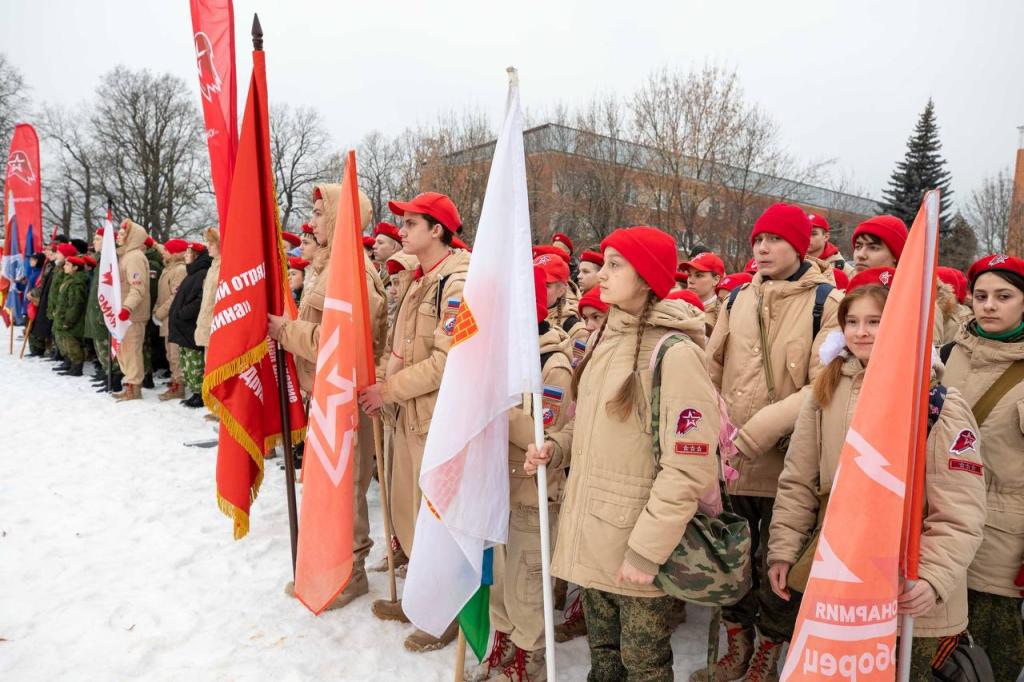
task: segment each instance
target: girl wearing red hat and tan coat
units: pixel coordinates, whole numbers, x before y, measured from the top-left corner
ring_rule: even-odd
[[[960,329],[947,360],[944,383],[960,390],[978,417],[987,492],[987,515],[982,542],[967,573],[970,634],[989,654],[997,680],[1015,680],[1024,664],[1024,638],[1021,621],[1021,597],[1024,586],[1024,402],[1024,260],[1003,255],[990,255],[978,261],[968,271],[975,317]]]
[[[153,319],[159,326],[159,334],[163,337],[171,375],[167,390],[158,396],[161,401],[184,398],[184,386],[180,363],[180,346],[169,340],[169,323],[168,316],[173,299],[186,275],[185,252],[189,244],[182,239],[173,239],[166,242],[161,248],[165,266],[158,281],[157,297],[153,312]]]
[[[526,449],[534,442],[534,422],[531,402],[527,396],[523,406],[509,410],[509,439],[510,517],[507,543],[494,549],[494,582],[490,595],[490,621],[495,631],[490,655],[464,677],[471,682],[489,679],[499,682],[546,681],[543,598],[541,572],[538,496],[535,476],[525,470]],[[544,271],[535,265],[534,272],[540,341],[541,370],[543,389],[543,417],[545,434],[555,431],[568,423],[572,369],[567,333],[547,321],[547,292]],[[548,471],[549,521],[554,538],[561,493],[565,480],[565,470],[551,467]]]
[[[591,654],[590,681],[632,680],[673,680],[671,638],[675,600],[652,583],[661,565],[667,560],[697,508],[698,498],[717,484],[719,467],[716,449],[720,425],[717,395],[706,370],[703,319],[684,303],[662,300],[673,287],[677,253],[674,239],[654,227],[618,229],[602,242],[605,263],[600,275],[601,298],[610,304],[609,316],[575,371],[573,392],[576,402],[574,421],[550,437],[539,452],[532,445],[527,456],[529,474],[541,463],[558,468],[570,465],[551,573],[581,586]],[[659,367],[661,381],[659,414],[652,416],[653,362],[659,348],[671,336],[678,342],[668,347]]]
[[[773,679],[782,644],[790,638],[799,607],[781,600],[770,590],[764,558],[779,474],[782,470],[788,438],[794,428],[803,398],[801,391],[821,371],[818,350],[828,333],[837,327],[837,310],[841,298],[821,261],[805,259],[811,227],[806,213],[796,205],[778,204],[768,207],[755,223],[750,237],[758,270],[750,282],[733,291],[723,307],[708,346],[711,377],[724,399],[730,420],[740,429],[734,443],[743,457],[735,465],[741,476],[728,486],[735,511],[749,520],[754,540],[751,547],[755,586],[738,604],[723,609],[723,624],[728,635],[729,650],[718,663],[718,679]],[[816,336],[814,307],[819,299],[822,303]],[[690,680],[706,680],[706,669],[693,674]]]
[[[296,367],[301,391],[307,395],[313,390],[325,296],[329,278],[330,257],[341,190],[341,184],[321,184],[314,187],[313,229],[318,245],[311,264],[306,267],[307,279],[312,275],[312,282],[304,284],[297,319],[291,320],[281,316],[268,315],[268,335],[280,343],[283,349],[295,356]],[[358,434],[358,455],[355,460],[354,482],[353,569],[348,585],[327,608],[334,609],[340,608],[368,592],[365,562],[373,543],[369,535],[369,517],[366,496],[372,475],[375,452],[372,421],[361,415]],[[376,360],[382,342],[385,313],[383,290],[379,277],[368,256],[364,253],[364,260],[371,327]],[[360,191],[359,197],[363,230],[372,218],[372,208],[366,195]],[[286,593],[293,594],[293,584],[286,585]]]
[[[828,496],[835,480],[840,456],[856,407],[889,288],[873,282],[861,287],[858,280],[871,273],[892,275],[887,269],[863,270],[851,283],[851,288],[838,309],[841,331],[832,332],[822,350],[825,367],[816,377],[811,394],[807,393],[789,446],[774,505],[767,558],[772,589],[782,600],[795,601],[786,580],[817,523],[821,496]],[[910,680],[932,681],[932,662],[942,638],[959,635],[967,626],[967,598],[966,567],[980,543],[985,514],[980,447],[974,437],[968,447],[951,452],[964,433],[977,434],[977,427],[966,400],[956,389],[949,389],[937,418],[929,417],[925,481],[926,513],[923,520],[920,549],[920,581],[899,596],[899,612],[915,616]],[[933,386],[943,377],[940,364],[933,371]]]

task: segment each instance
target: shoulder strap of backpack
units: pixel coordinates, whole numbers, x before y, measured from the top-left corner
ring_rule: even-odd
[[[569,333],[572,328],[580,321],[578,317],[574,315],[570,315],[570,316],[564,319],[561,325],[563,331]]]
[[[731,315],[731,310],[736,299],[739,293],[744,287],[746,285],[742,285],[737,287],[730,292],[726,308]]]
[[[979,428],[987,418],[992,410],[1009,390],[1024,380],[1024,360],[1017,360],[1011,364],[978,400],[971,408]]]
[[[817,285],[815,293],[815,300],[812,312],[812,342],[817,337],[821,327],[821,323],[824,311],[824,306],[834,286],[828,283],[821,283]]]
[[[439,280],[435,296],[435,315],[440,321],[442,305],[444,296],[444,288],[448,280],[451,276],[451,274],[442,276]]]
[[[558,351],[548,351],[550,352],[540,354],[540,363],[542,372],[548,360]]]
[[[679,334],[667,334],[658,344],[653,355],[651,364],[652,374],[651,422],[652,429],[653,449],[656,465],[660,460],[661,455],[660,434],[660,391],[662,382],[661,371],[661,363],[665,355],[670,348],[683,340],[683,336]]]
[[[955,345],[955,342],[949,342],[941,347],[939,351],[939,355],[941,360],[944,365],[947,363],[953,349]]]

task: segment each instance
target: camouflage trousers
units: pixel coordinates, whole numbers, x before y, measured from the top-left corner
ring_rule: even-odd
[[[767,575],[767,553],[774,498],[735,495],[730,497],[735,512],[748,520],[751,532],[752,572],[753,583],[750,592],[735,605],[723,608],[722,620],[743,625],[747,630],[756,626],[764,636],[777,641],[788,641],[792,636],[801,601],[799,593],[791,592],[791,598],[787,603],[772,592]]]
[[[997,595],[968,589],[969,620],[967,628],[977,644],[983,648],[989,656],[996,680],[1016,680],[1024,664],[1024,630],[1022,630],[1021,609],[1022,599]]]
[[[587,682],[616,682],[627,679],[631,682],[671,682],[673,678],[673,655],[670,640],[672,634],[671,617],[677,601],[669,596],[652,598],[624,596],[586,587],[582,592],[582,602],[591,656],[591,666]]]
[[[120,375],[120,366],[115,361],[111,366],[110,349],[110,336],[103,339],[93,339],[93,345],[97,360],[105,374],[113,371],[112,376]]]
[[[54,330],[54,339],[63,357],[72,363],[83,363],[85,355],[80,339],[72,335],[62,331]]]
[[[197,393],[201,393],[205,367],[204,351],[182,347],[180,349],[180,359],[181,373],[186,387],[193,392]]]
[[[46,351],[46,340],[39,337],[33,334],[34,335],[29,335],[28,343],[30,351],[33,355],[43,355]]]

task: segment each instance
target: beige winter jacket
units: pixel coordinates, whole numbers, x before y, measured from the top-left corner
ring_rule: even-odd
[[[735,443],[745,457],[735,464],[741,476],[728,486],[731,494],[770,497],[775,495],[778,477],[783,467],[785,438],[792,433],[803,399],[800,392],[820,371],[819,348],[829,332],[838,327],[837,312],[841,294],[834,289],[825,302],[819,334],[812,339],[815,292],[817,285],[828,281],[821,265],[810,260],[810,268],[796,281],[766,281],[759,272],[738,294],[731,309],[723,305],[707,349],[711,378],[722,394],[731,420],[740,429]],[[775,385],[774,402],[770,400],[762,358],[762,344],[758,318],[764,321],[768,342],[768,352]]]
[[[462,301],[462,293],[471,255],[463,250],[454,250],[431,271],[422,275],[418,280],[414,279],[415,271],[398,272],[400,290],[405,290],[390,335],[389,343],[378,367],[378,377],[385,402],[400,406],[399,419],[404,421],[407,432],[426,436],[433,413],[449,348],[457,310]],[[443,278],[444,286],[438,298],[438,288]]]
[[[928,614],[915,620],[915,636],[936,637],[957,634],[967,626],[966,567],[981,542],[985,513],[980,444],[955,453],[949,451],[963,431],[978,432],[968,404],[956,389],[949,389],[940,416],[928,436],[925,481],[925,513],[922,525],[920,575],[936,590],[937,604]],[[856,358],[850,358],[843,364],[842,375],[829,405],[821,408],[808,390],[788,450],[775,501],[770,531],[768,562],[794,564],[817,522],[818,495],[831,492],[846,435],[853,418],[866,370]]]
[[[160,335],[164,337],[168,336],[169,327],[167,318],[171,304],[178,289],[186,274],[186,265],[180,256],[175,256],[175,259],[165,266],[158,282],[158,290],[156,303],[153,312],[153,318],[159,325]]]
[[[941,325],[936,324],[933,334],[941,328],[941,335],[933,341],[933,345],[938,346],[946,345],[954,340],[961,323],[959,305],[952,287],[948,284],[940,281],[938,284],[936,301],[937,305],[936,318],[941,320]]]
[[[121,291],[122,308],[128,308],[131,312],[129,319],[134,323],[145,323],[149,321],[151,312],[150,281],[150,266],[145,254],[145,245],[148,235],[143,227],[129,220],[122,222],[121,230],[124,234],[123,243],[117,250]]]
[[[569,391],[572,377],[571,356],[568,335],[558,327],[553,326],[540,337],[540,355],[551,353],[542,369],[544,432],[550,433],[561,429],[569,420],[571,400]],[[538,507],[536,477],[525,472],[524,468],[526,448],[535,442],[532,396],[524,396],[525,405],[509,410],[509,442],[510,504],[514,507],[518,505]],[[549,466],[548,471],[548,499],[553,502],[559,502],[564,487],[565,475],[564,467]]]
[[[980,427],[980,439],[984,447],[985,480],[987,488],[987,516],[983,541],[968,571],[968,586],[974,590],[1010,597],[1020,597],[1020,588],[1012,584],[1024,560],[1024,381],[1013,387],[997,404]],[[1013,362],[1024,358],[1024,342],[1006,343],[979,338],[962,328],[956,337],[954,347],[947,363],[945,383],[960,390],[969,404],[974,405]]]
[[[721,304],[717,296],[710,302],[704,304],[704,318],[707,332],[709,339],[717,322],[721,305]]]
[[[698,498],[716,484],[719,469],[716,453],[720,424],[717,396],[708,376],[704,350],[704,321],[697,310],[678,301],[661,301],[654,306],[643,329],[638,359],[641,384],[635,411],[624,421],[609,414],[606,407],[632,372],[639,319],[613,306],[602,334],[588,351],[590,358],[581,378],[573,422],[549,438],[555,444],[551,467],[571,465],[559,521],[558,535],[551,573],[576,584],[622,595],[653,597],[665,594],[656,586],[619,583],[616,576],[624,560],[639,569],[652,574],[667,560],[697,508]],[[669,333],[681,333],[685,339],[670,348],[662,360],[659,423],[660,462],[654,459],[651,410],[653,372],[651,360],[658,343]]]
[[[570,298],[571,289],[566,295],[564,303],[548,309],[547,321],[553,326],[561,327],[568,318],[575,317],[577,321],[567,329],[563,328],[570,338],[570,346],[575,342],[580,342],[584,348],[590,336],[590,334],[578,310],[578,299]]]
[[[213,258],[203,283],[202,301],[194,335],[196,344],[204,348],[208,346],[211,334],[212,321],[216,299],[216,292],[219,281],[219,273],[221,265],[221,256]]]

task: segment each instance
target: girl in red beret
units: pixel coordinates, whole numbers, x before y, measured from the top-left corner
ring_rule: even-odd
[[[559,469],[570,465],[551,573],[581,587],[591,658],[590,680],[673,679],[670,639],[678,612],[677,601],[654,582],[659,570],[676,547],[701,495],[718,485],[719,464],[716,451],[720,426],[717,396],[706,370],[704,323],[695,309],[663,300],[674,286],[677,257],[675,239],[657,228],[642,226],[616,230],[602,242],[605,263],[599,275],[600,298],[609,305],[608,317],[575,370],[572,389],[576,404],[573,421],[551,435],[540,450],[531,446],[527,456],[528,472],[542,462]],[[651,404],[661,407],[652,415]]]

